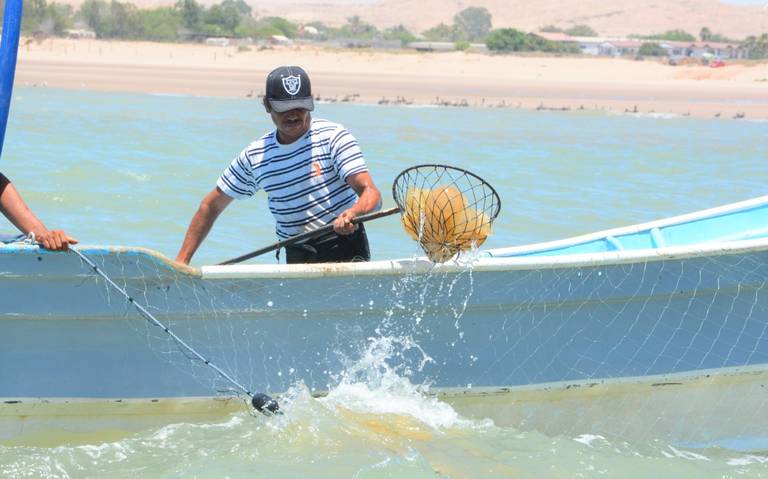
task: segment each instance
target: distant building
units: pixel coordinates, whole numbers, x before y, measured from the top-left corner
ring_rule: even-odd
[[[723,59],[741,59],[749,57],[749,51],[736,43],[714,42],[683,42],[647,39],[586,37],[574,37],[562,32],[535,32],[536,35],[551,41],[578,44],[583,54],[592,55],[619,56],[637,56],[640,48],[644,43],[656,43],[666,51],[668,56],[673,59],[686,58],[702,58],[715,57]]]
[[[455,44],[451,42],[412,42],[407,44],[407,48],[414,49],[418,51],[425,51],[430,52],[441,51],[446,52],[455,50]]]
[[[291,45],[293,44],[293,40],[283,35],[271,35],[269,38],[269,42],[274,45]]]
[[[224,47],[229,46],[230,42],[229,38],[221,37],[209,37],[205,39],[205,45],[214,46]]]
[[[66,37],[70,38],[81,39],[95,39],[97,34],[93,31],[85,29],[67,29],[63,32]]]
[[[550,41],[568,43],[578,44],[582,54],[589,55],[620,56],[635,56],[644,41],[640,40],[622,38],[602,37],[575,37],[562,32],[535,32],[536,35]]]
[[[298,31],[297,32],[299,36],[304,36],[313,37],[319,35],[319,30],[315,27],[303,24],[298,27]]]
[[[627,39],[629,40],[612,40],[603,42],[600,46],[600,55],[617,56],[631,56],[633,57],[638,55],[639,50],[645,42],[641,40]]]
[[[682,58],[703,58],[716,57],[722,59],[743,59],[749,57],[749,50],[735,43],[713,42],[690,42],[662,41],[658,44],[668,52],[668,56],[675,59]]]

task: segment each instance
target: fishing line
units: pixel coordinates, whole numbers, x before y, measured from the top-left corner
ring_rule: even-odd
[[[220,368],[199,353],[178,336],[165,325],[158,320],[148,311],[122,288],[111,279],[95,264],[85,255],[76,249],[70,248],[69,250],[76,254],[82,260],[92,268],[96,274],[104,279],[107,283],[124,296],[129,303],[135,307],[140,314],[152,324],[158,327],[168,334],[182,350],[191,355],[190,359],[196,359],[213,369],[216,373],[245,394],[251,399],[251,403],[256,410],[267,415],[272,414],[280,414],[279,406],[278,402],[265,393],[254,393],[241,384]]]

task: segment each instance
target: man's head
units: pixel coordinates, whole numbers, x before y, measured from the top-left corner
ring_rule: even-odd
[[[310,113],[314,108],[309,77],[302,68],[295,66],[283,66],[275,69],[267,76],[264,103],[265,109],[271,116],[278,130],[278,140],[282,143],[292,143],[306,133],[310,127],[311,117]]]
[[[266,82],[266,93],[265,98],[270,108],[276,112],[281,113],[294,109],[299,109],[311,111],[314,109],[314,105],[311,90],[311,83],[308,75],[301,67],[293,66],[281,66],[272,71],[267,77]]]

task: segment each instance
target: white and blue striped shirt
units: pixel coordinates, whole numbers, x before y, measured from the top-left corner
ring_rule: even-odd
[[[235,199],[246,199],[262,189],[267,193],[269,208],[276,221],[276,231],[279,238],[284,239],[328,224],[357,201],[357,194],[345,181],[352,175],[367,171],[367,166],[356,139],[341,125],[323,119],[314,119],[307,134],[289,145],[279,144],[274,130],[249,145],[233,160],[217,181],[217,186],[225,193]]]

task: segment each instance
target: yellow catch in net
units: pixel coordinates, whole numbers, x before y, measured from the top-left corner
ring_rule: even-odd
[[[406,232],[420,244],[431,261],[441,263],[450,259],[458,253],[482,245],[491,232],[491,221],[487,215],[469,205],[465,197],[457,188],[450,186],[443,186],[433,189],[409,188],[405,196],[405,208],[401,217]]]

